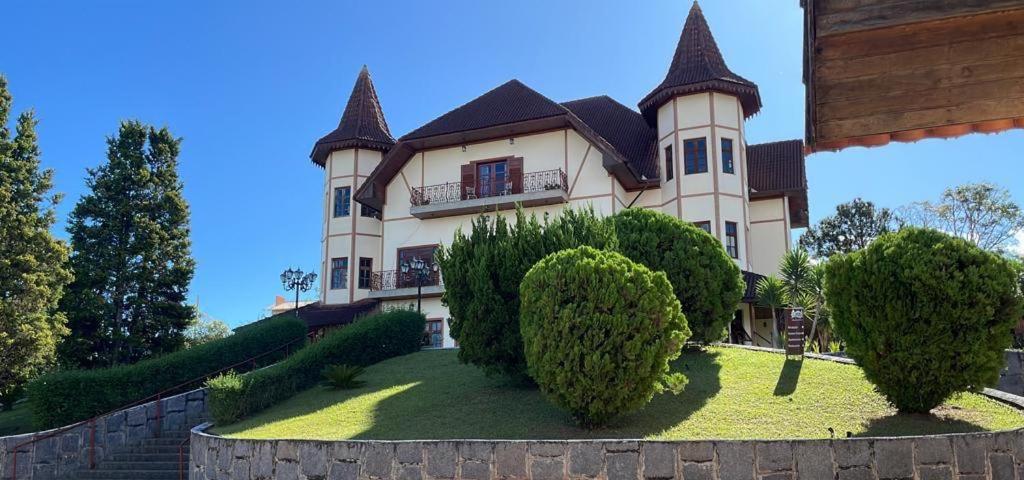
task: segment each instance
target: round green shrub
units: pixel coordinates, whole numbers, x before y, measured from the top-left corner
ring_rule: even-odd
[[[614,417],[640,408],[666,387],[678,392],[686,380],[679,374],[669,374],[669,361],[679,356],[681,347],[690,333],[666,276],[635,263],[617,253],[586,247],[581,247],[551,254],[538,262],[526,275],[520,287],[521,307],[520,325],[528,371],[546,397],[559,406],[568,410],[577,422],[588,427],[600,425]]]
[[[726,327],[733,317],[745,289],[740,269],[728,255],[721,242],[700,228],[666,214],[648,209],[632,208],[623,210],[608,219],[614,226],[619,242],[619,252],[635,262],[641,263],[652,270],[664,272],[671,283],[693,335],[691,340],[704,343],[720,341],[724,338]]]
[[[958,392],[979,390],[996,382],[1003,363],[1003,350],[1008,347],[1011,338],[1008,334],[1019,318],[1019,303],[1015,272],[1010,263],[963,240],[934,230],[908,228],[895,233],[881,236],[864,250],[832,257],[826,267],[826,297],[832,311],[834,328],[847,345],[847,351],[863,369],[868,380],[901,412],[926,413]]]

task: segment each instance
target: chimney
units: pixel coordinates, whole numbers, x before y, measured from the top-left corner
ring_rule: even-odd
[[[277,295],[275,297],[274,305],[277,306],[282,304],[286,302],[285,298],[283,296]]]

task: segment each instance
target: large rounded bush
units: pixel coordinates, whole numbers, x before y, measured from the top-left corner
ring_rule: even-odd
[[[909,228],[896,233],[881,236],[866,249],[846,255],[834,256],[826,266],[826,297],[832,311],[835,331],[846,341],[848,354],[859,363],[870,381],[899,411],[921,413],[927,412],[958,392],[979,390],[996,382],[1003,363],[1003,351],[1010,342],[1009,332],[1020,316],[1015,273],[1010,263],[963,240],[937,231]]]
[[[528,371],[547,398],[571,413],[576,421],[585,426],[600,425],[615,416],[640,408],[666,386],[678,391],[685,380],[680,374],[669,375],[669,361],[677,357],[690,332],[666,276],[635,263],[617,253],[584,247],[553,253],[539,261],[525,276],[520,287],[521,307],[520,325]]]
[[[653,270],[664,272],[673,286],[675,295],[679,301],[693,335],[692,340],[700,342],[713,342],[722,340],[727,325],[732,319],[743,294],[745,286],[740,270],[716,238],[692,224],[653,210],[630,207],[608,218],[614,226],[619,242],[619,251],[628,258]]]

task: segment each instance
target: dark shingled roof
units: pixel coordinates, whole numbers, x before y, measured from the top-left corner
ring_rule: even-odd
[[[561,105],[568,109],[624,156],[638,173],[649,179],[659,179],[658,166],[656,156],[657,135],[654,129],[650,127],[639,113],[605,95],[564,102]]]
[[[450,111],[401,137],[401,141],[454,133],[566,114],[565,110],[559,105],[515,79],[513,79]]]
[[[757,282],[765,276],[744,270],[743,269],[742,274],[745,285],[745,289],[742,302],[747,303],[756,303],[757,300],[756,287]]]
[[[299,308],[299,317],[307,324],[308,328],[315,328],[329,326],[347,325],[370,312],[380,303],[375,299],[365,299],[351,304],[322,305],[318,302],[304,306]]]
[[[689,13],[682,32],[672,61],[665,79],[638,104],[648,121],[653,121],[658,107],[674,96],[711,91],[719,91],[739,97],[746,117],[756,114],[762,105],[756,84],[734,73],[727,67],[699,6],[695,1]]]
[[[317,141],[310,155],[314,162],[323,166],[328,155],[338,149],[358,147],[386,151],[395,144],[395,139],[391,135],[367,68],[365,64],[359,74],[337,129]]]
[[[804,148],[802,140],[788,140],[747,146],[748,182],[752,198],[776,195],[790,195],[790,221],[794,228],[806,227],[808,220],[807,184],[805,166]]]

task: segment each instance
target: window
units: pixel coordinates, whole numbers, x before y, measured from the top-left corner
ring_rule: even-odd
[[[508,164],[506,160],[501,160],[496,162],[478,163],[476,168],[477,190],[479,197],[487,197],[511,193],[512,185],[508,173]]]
[[[380,220],[381,218],[381,212],[374,208],[361,203],[360,204],[360,217],[374,218]]]
[[[674,176],[674,168],[673,149],[673,145],[667,145],[664,150],[665,172],[665,180],[669,181],[673,180]]]
[[[358,288],[363,289],[367,289],[371,288],[371,283],[373,259],[365,257],[360,257],[359,261],[358,282]]]
[[[732,139],[724,138],[721,141],[723,168],[723,173],[734,174],[733,147],[733,143]]]
[[[426,345],[430,347],[437,348],[443,347],[443,320],[439,319],[428,319],[426,323]]]
[[[684,140],[684,148],[685,174],[692,174],[705,173],[708,171],[707,164],[707,155],[706,138],[697,138],[693,139]]]
[[[345,217],[350,215],[351,199],[351,187],[345,186],[347,187],[337,187],[334,191],[334,204],[333,215],[335,218],[340,217]]]
[[[711,225],[710,221],[702,221],[698,222],[694,222],[694,225],[703,230],[709,233],[711,233]]]
[[[331,282],[330,289],[343,289],[347,288],[347,281],[348,259],[346,256],[341,258],[334,258],[331,262]]]
[[[738,241],[737,224],[734,222],[725,222],[726,250],[730,257],[734,258],[738,258]]]

